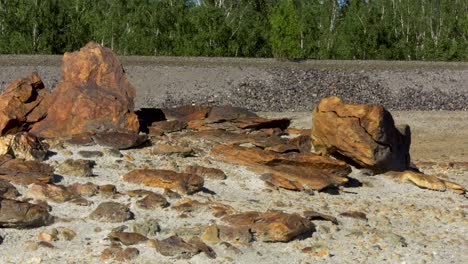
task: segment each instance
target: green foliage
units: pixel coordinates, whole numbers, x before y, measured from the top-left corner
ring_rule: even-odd
[[[270,35],[270,40],[272,47],[273,54],[275,57],[286,58],[297,58],[301,57],[300,35],[301,33],[299,21],[299,18],[296,7],[292,0],[281,0],[273,7],[270,19],[271,28]]]
[[[58,54],[77,49],[92,40],[111,48],[121,55],[204,56],[266,57],[331,59],[437,60],[468,61],[468,21],[466,0],[350,0],[340,6],[337,0],[127,0],[0,0],[0,54]]]

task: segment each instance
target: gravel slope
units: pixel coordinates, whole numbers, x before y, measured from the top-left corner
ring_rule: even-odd
[[[257,111],[309,111],[321,98],[332,95],[336,95],[353,102],[382,104],[391,110],[467,110],[468,92],[468,63],[400,62],[366,61],[311,61],[295,62],[270,59],[193,58],[140,57],[122,57],[121,59],[131,82],[137,89],[136,107],[163,107],[188,104],[227,104],[244,107]],[[0,87],[35,70],[40,73],[48,88],[52,89],[60,79],[60,56],[0,56]]]

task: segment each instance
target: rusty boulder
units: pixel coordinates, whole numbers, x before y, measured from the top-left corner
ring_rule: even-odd
[[[357,166],[367,168],[377,173],[393,170],[397,171],[401,171],[409,168],[410,162],[409,147],[410,149],[411,138],[409,126],[406,126],[400,129],[396,127],[391,114],[383,107],[379,105],[347,104],[337,97],[330,97],[322,100],[314,110],[313,115],[312,141],[315,151],[327,155],[332,155],[340,159],[343,159]]]

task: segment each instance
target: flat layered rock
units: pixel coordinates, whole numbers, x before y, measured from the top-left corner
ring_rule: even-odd
[[[156,246],[156,251],[161,254],[165,256],[169,256],[181,259],[189,259],[194,256],[200,253],[202,251],[198,247],[193,245],[186,242],[181,238],[177,236],[172,236],[163,240],[157,241]]]
[[[47,164],[36,161],[27,161],[20,159],[12,159],[11,156],[5,155],[0,156],[0,180],[2,180],[14,183],[14,184],[27,185],[34,183],[39,183],[41,182],[46,183],[50,181],[53,176],[54,168]]]
[[[112,131],[108,132],[103,132],[94,134],[92,137],[95,143],[97,144],[115,149],[122,150],[133,148],[141,145],[148,140],[147,135],[141,135],[137,133],[129,133],[123,132]]]
[[[297,214],[290,214],[279,212],[245,212],[240,214],[228,215],[221,219],[232,226],[245,227],[249,227],[254,235],[255,239],[259,241],[270,242],[287,242],[300,235],[314,231],[314,225],[307,219]]]
[[[190,194],[199,191],[203,188],[204,182],[203,178],[197,175],[193,174],[182,173],[178,173],[174,171],[166,170],[142,169],[136,169],[126,174],[122,177],[124,181],[132,183],[141,184],[152,187],[166,188],[172,190],[176,191],[183,194]]]
[[[184,106],[162,109],[163,112],[167,120],[178,120],[187,122],[195,120],[201,120],[205,119],[208,114],[211,108],[203,106],[186,105]]]
[[[206,118],[205,122],[208,123],[216,123],[234,120],[236,119],[248,117],[254,117],[258,116],[254,113],[244,108],[239,107],[227,106],[216,106],[211,108]]]
[[[50,215],[46,207],[25,202],[1,198],[0,199],[0,227],[17,228],[29,228],[38,227],[51,224],[54,220],[54,216]]]
[[[149,134],[152,135],[161,135],[163,134],[177,132],[187,128],[188,124],[186,121],[178,120],[170,120],[166,121],[154,122],[149,128],[148,126]]]
[[[319,105],[314,109],[313,116],[312,141],[315,151],[327,155],[332,155],[352,161],[357,165],[363,167],[368,168],[377,173],[394,170],[399,171],[409,169],[410,161],[409,151],[411,140],[409,125],[399,129],[395,126],[392,116],[384,107],[377,105],[351,104],[345,104],[337,97],[330,97],[321,100]]]
[[[227,178],[226,174],[221,170],[216,168],[204,167],[205,166],[195,165],[190,165],[185,168],[186,173],[199,175],[206,179],[223,180]]]
[[[344,162],[321,156],[310,153],[290,153],[282,154],[255,148],[250,148],[231,145],[218,145],[211,149],[211,155],[214,159],[246,166],[256,172],[264,174],[270,174],[274,179],[273,183],[278,182],[285,182],[277,186],[292,190],[321,190],[327,187],[343,184],[349,181],[345,177],[351,172],[351,168]]]
[[[252,129],[257,130],[269,128],[278,128],[282,130],[286,130],[289,126],[291,122],[292,121],[288,118],[278,118],[270,119],[262,117],[254,116],[245,116],[247,117],[243,117],[235,119],[231,121],[233,124],[239,128],[244,129]]]
[[[45,117],[47,113],[48,106],[44,99],[48,94],[41,79],[37,73],[34,73],[22,79],[16,80],[6,85],[6,87],[2,94],[0,94],[0,135],[13,134],[22,131],[28,130],[32,125]]]
[[[149,154],[154,155],[177,155],[185,157],[192,155],[193,155],[194,152],[192,148],[166,144],[156,144],[149,150]]]
[[[58,203],[62,203],[73,199],[79,196],[70,189],[62,185],[56,185],[44,183],[32,183],[28,188],[26,196],[33,199],[37,200],[50,201]]]
[[[265,133],[258,131],[254,133],[247,134],[242,131],[238,132],[228,131],[220,129],[208,129],[193,134],[193,137],[198,139],[202,138],[216,143],[241,145],[242,144],[251,144],[255,146],[263,149],[270,148],[279,151],[288,152],[294,151],[299,153],[299,148],[289,143],[287,139],[283,139],[277,135],[269,135]]]
[[[91,41],[84,47],[78,51],[64,54],[62,61],[62,80],[47,98],[48,109],[46,117],[32,127],[31,132],[42,137],[63,137],[90,132],[116,131],[137,133],[139,129],[139,123],[137,115],[133,112],[134,106],[135,89],[128,81],[121,64],[111,49],[105,48]]]
[[[93,220],[112,223],[116,223],[123,222],[129,220],[133,218],[133,214],[128,207],[122,204],[115,202],[104,202],[99,204],[97,208],[91,213],[89,217]]]

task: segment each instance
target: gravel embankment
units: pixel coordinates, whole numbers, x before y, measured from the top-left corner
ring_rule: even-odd
[[[468,110],[468,63],[400,62],[364,61],[314,61],[294,62],[269,59],[193,58],[121,57],[122,61],[132,83],[137,89],[136,107],[168,107],[187,104],[207,104],[218,105],[227,104],[244,107],[256,111],[309,111],[323,97],[334,95],[339,96],[351,102],[381,104],[391,110]],[[37,70],[50,90],[60,81],[60,56],[0,56],[0,88],[12,80],[23,76]]]

